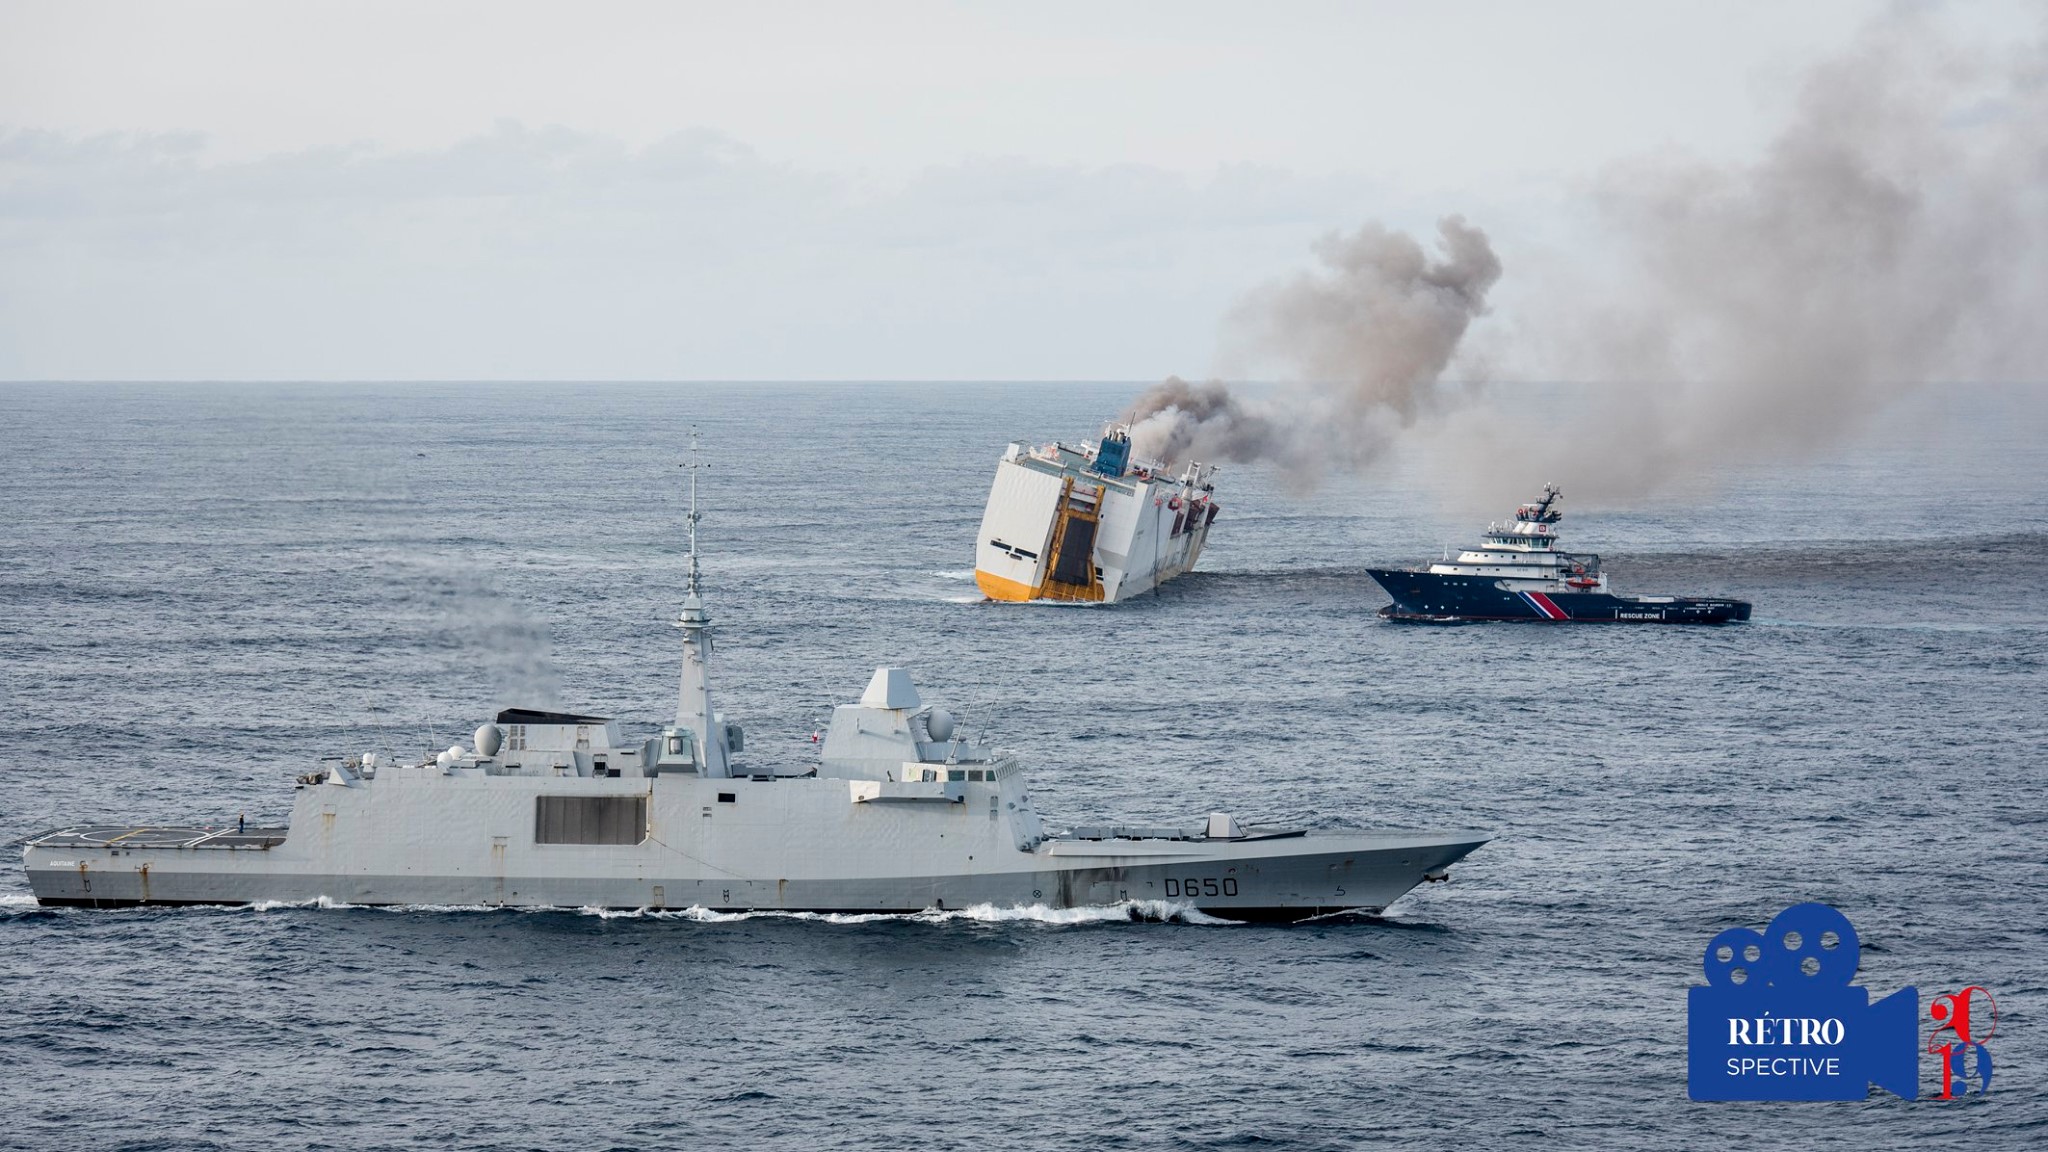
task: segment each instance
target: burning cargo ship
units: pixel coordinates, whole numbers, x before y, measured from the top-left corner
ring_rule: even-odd
[[[1009,444],[999,464],[978,537],[975,580],[989,599],[1005,601],[1053,600],[1112,603],[1137,596],[1195,567],[1219,507],[1212,498],[1215,467],[1193,462],[1176,474],[1164,463],[1133,459],[1128,426],[1112,424],[1097,444],[1075,447],[1058,442],[1033,448],[1020,441]]]

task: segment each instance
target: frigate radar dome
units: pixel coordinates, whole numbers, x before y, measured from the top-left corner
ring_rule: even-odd
[[[486,723],[475,730],[474,743],[479,756],[487,759],[495,756],[502,745],[502,732],[494,723]]]
[[[955,729],[955,719],[950,712],[943,708],[934,706],[929,712],[926,718],[926,726],[932,740],[936,742],[945,742],[952,739]]]

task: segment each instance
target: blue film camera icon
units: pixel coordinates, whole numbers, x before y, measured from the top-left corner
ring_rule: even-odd
[[[1690,988],[1688,1020],[1688,1087],[1693,1100],[1861,1100],[1873,1083],[1907,1100],[1918,1096],[1918,998],[1911,986],[1872,1004],[1868,990],[1851,984],[1859,965],[1859,940],[1847,917],[1827,904],[1803,903],[1784,910],[1762,934],[1742,927],[1721,932],[1707,947],[1704,964],[1708,986]]]

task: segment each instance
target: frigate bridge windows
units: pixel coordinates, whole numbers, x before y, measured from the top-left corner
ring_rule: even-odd
[[[541,796],[536,798],[535,840],[537,844],[612,845],[634,845],[644,841],[646,829],[646,796]]]

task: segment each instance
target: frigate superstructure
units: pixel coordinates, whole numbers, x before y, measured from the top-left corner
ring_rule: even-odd
[[[1196,462],[1176,471],[1162,462],[1134,458],[1128,426],[1112,423],[1096,443],[1073,445],[1056,442],[1034,447],[1020,441],[1009,445],[999,463],[977,538],[975,578],[985,597],[999,601],[1057,600],[1113,603],[1147,592],[1195,567],[1220,507],[1214,500],[1215,467]]]
[[[1159,828],[1110,825],[1049,832],[1016,758],[968,735],[947,709],[926,702],[902,668],[878,667],[859,700],[835,709],[815,763],[748,762],[743,730],[712,707],[712,627],[698,572],[693,471],[688,586],[681,615],[682,665],[674,723],[637,742],[612,717],[528,709],[500,710],[471,740],[416,763],[386,763],[366,753],[300,775],[288,826],[219,828],[81,824],[35,836],[24,848],[28,880],[42,904],[92,906],[330,902],[351,905],[455,905],[904,913],[985,906],[1193,908],[1230,919],[1295,919],[1347,911],[1377,912],[1486,842],[1481,833],[1394,830],[1323,833],[1244,822],[1222,812]]]

